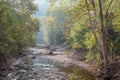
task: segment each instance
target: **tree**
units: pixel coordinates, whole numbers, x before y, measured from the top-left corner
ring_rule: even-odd
[[[120,10],[117,7],[119,6],[117,5],[116,6],[116,1],[110,0],[106,1],[96,0],[79,0],[77,4],[76,4],[71,8],[72,9],[68,11],[68,14],[70,14],[71,19],[70,23],[68,22],[67,24],[71,24],[69,28],[70,28],[70,31],[67,33],[73,32],[73,31],[75,27],[71,27],[77,22],[79,22],[79,25],[77,26],[82,27],[82,26],[86,27],[86,31],[83,31],[87,34],[88,33],[92,33],[92,34],[94,37],[95,43],[94,43],[96,47],[96,49],[99,53],[100,55],[101,53],[101,58],[103,61],[105,66],[106,64],[107,66],[108,61],[110,61],[109,57],[110,51],[109,52],[110,48],[110,45],[108,45],[109,43],[108,44],[109,40],[108,42],[109,38],[108,35],[112,35],[111,36],[113,35],[109,34],[109,30],[111,30],[112,28],[114,32],[115,30],[113,28],[115,27],[111,21],[113,20],[112,15],[115,13],[119,13],[114,11],[116,10]],[[71,41],[71,39],[74,40],[76,38],[80,39],[80,40],[75,42],[75,43],[80,41],[81,39],[80,37],[74,37],[77,36],[75,35],[69,38]],[[85,36],[83,41],[85,44],[83,45],[89,46],[85,43],[87,43],[85,38],[88,38]],[[80,34],[78,34],[79,36],[82,35],[86,35],[84,34],[78,33]],[[82,45],[79,43],[77,43],[77,45]],[[86,23],[82,24],[83,23],[82,21],[86,21],[84,22]],[[74,34],[77,34],[77,30],[76,32]],[[87,23],[88,25],[84,24]],[[81,30],[77,29],[78,30],[80,31]],[[119,2],[117,3],[118,4],[119,4]],[[116,8],[114,8],[115,6]],[[73,33],[71,34],[73,35]],[[117,41],[119,41],[118,39]],[[81,19],[81,22],[80,21]],[[118,23],[117,24],[118,26]],[[118,33],[117,34],[118,36]]]
[[[64,43],[65,39],[64,38],[64,34],[66,30],[64,23],[68,17],[68,16],[69,15],[65,14],[65,9],[67,9],[69,5],[69,4],[69,0],[62,0],[64,1],[59,0],[58,1],[52,2],[49,3],[51,4],[49,9],[47,10],[46,14],[47,20],[46,18],[46,23],[44,24],[47,24],[45,28],[45,41],[46,39],[47,43],[54,44],[59,44]],[[64,3],[68,4],[68,5],[64,5],[63,7],[60,6],[64,4]],[[58,3],[58,5],[55,4]]]
[[[35,43],[35,34],[39,29],[39,24],[40,24],[38,19],[32,15],[37,11],[37,5],[36,7],[33,1],[34,0],[29,0],[25,1],[21,0],[3,0],[1,1],[0,2],[0,31],[0,55],[2,55],[1,57],[5,56],[6,55],[10,55],[14,53],[19,53],[21,52],[23,48],[34,45]]]

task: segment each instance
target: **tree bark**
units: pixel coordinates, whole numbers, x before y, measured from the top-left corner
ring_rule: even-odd
[[[109,10],[113,2],[113,0],[111,0],[106,11],[105,16],[106,21],[105,24],[105,30],[106,34],[105,32],[106,35],[105,36],[106,38],[107,40],[108,34],[109,24],[108,25],[110,15],[109,14]],[[110,55],[110,51],[109,53],[108,58],[109,60],[111,56],[112,57],[112,55]],[[105,44],[108,44],[107,41],[106,39],[106,42]],[[108,52],[107,51],[107,53],[108,53]]]
[[[95,0],[91,0],[92,6],[93,6],[94,18],[95,18],[94,21],[94,26],[96,27],[97,31],[97,32],[100,36],[101,31],[100,30],[100,26],[98,20],[96,7],[95,2]],[[97,42],[98,51],[100,52],[101,58],[102,60],[103,56],[101,52],[101,48],[100,50],[101,46],[100,41],[98,37],[98,44]]]
[[[100,13],[101,27],[101,37],[100,35],[101,39],[100,37],[101,41],[101,49],[103,56],[104,66],[106,66],[108,62],[107,52],[107,48],[106,39],[107,41],[106,32],[105,33],[106,29],[104,25],[104,21],[103,12],[102,4],[101,0],[99,0],[99,7]]]

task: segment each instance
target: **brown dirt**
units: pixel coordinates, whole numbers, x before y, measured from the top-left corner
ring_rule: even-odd
[[[78,61],[70,57],[68,56],[70,55],[61,54],[63,55],[43,55],[43,57],[54,61],[57,62],[58,62],[64,65],[64,66],[73,65],[80,67],[88,71],[93,73],[94,75],[96,73],[95,66],[96,65],[89,64],[83,61]]]

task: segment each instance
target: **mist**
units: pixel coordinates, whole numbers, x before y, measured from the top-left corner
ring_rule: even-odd
[[[39,18],[39,19],[42,20],[43,16],[44,17],[47,9],[49,5],[47,0],[37,0],[35,1],[38,5],[38,12],[36,13],[36,17]],[[40,31],[37,33],[37,42],[35,43],[39,44],[43,44],[44,42],[44,23],[43,25],[42,21],[41,22],[40,30],[39,28]]]

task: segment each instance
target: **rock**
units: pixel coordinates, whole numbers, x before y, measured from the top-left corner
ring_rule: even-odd
[[[28,71],[24,70],[20,70],[21,73],[26,73]]]
[[[32,59],[35,59],[37,57],[33,56],[32,55]]]
[[[48,50],[48,55],[53,55],[53,51],[51,49],[49,52]]]
[[[53,51],[51,50],[41,50],[40,54],[47,55],[53,55]]]
[[[8,75],[9,78],[12,78],[13,76],[12,72],[11,74],[10,72]]]
[[[9,73],[8,76],[8,80],[17,80],[18,78],[18,76],[16,76],[11,73]]]
[[[65,76],[64,72],[62,73],[61,71],[59,74],[59,69],[55,66],[58,64],[54,62],[56,61],[52,61],[50,58],[50,60],[46,58],[43,58],[42,55],[40,55],[36,54],[37,53],[37,51],[42,53],[46,55],[46,56],[53,55],[53,50],[49,49],[34,49],[34,51],[27,55],[22,57],[19,62],[16,63],[18,64],[14,63],[16,64],[11,67],[11,70],[8,71],[5,75],[5,79],[1,78],[3,79],[0,78],[0,80],[67,80],[63,77]],[[34,53],[35,51],[35,54],[34,54],[31,53]]]

